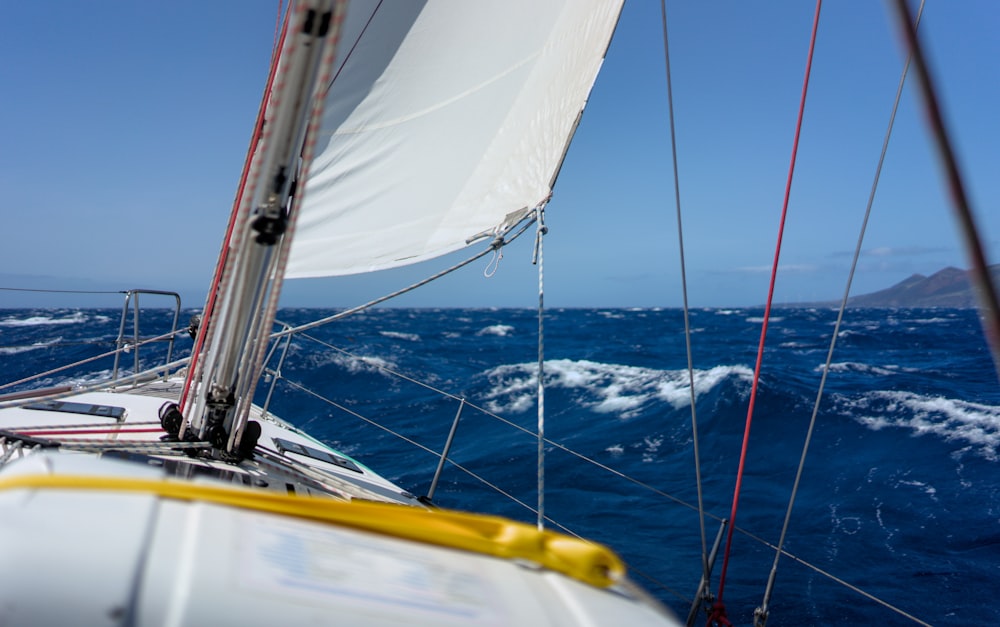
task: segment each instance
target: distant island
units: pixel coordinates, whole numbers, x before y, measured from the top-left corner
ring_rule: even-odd
[[[947,267],[929,276],[915,274],[889,288],[874,292],[849,298],[847,307],[858,308],[928,308],[932,307],[951,308],[977,308],[976,296],[973,290],[969,271],[951,267]],[[988,267],[995,286],[1000,278],[1000,264]],[[814,306],[838,306],[839,302],[830,301],[821,303],[809,303]],[[788,306],[803,306],[800,303]]]

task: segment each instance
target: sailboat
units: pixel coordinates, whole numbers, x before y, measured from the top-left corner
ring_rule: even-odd
[[[284,279],[371,271],[413,263],[476,244],[492,255],[531,225],[544,235],[544,210],[622,9],[621,2],[506,2],[483,6],[460,2],[330,2],[306,0],[288,8],[226,238],[202,317],[189,329],[195,339],[191,359],[140,371],[138,301],[149,294],[129,293],[118,343],[136,357],[132,372],[71,389],[28,389],[0,396],[2,536],[17,539],[1,569],[4,624],[182,624],[295,621],[341,624],[678,624],[674,617],[629,579],[625,566],[613,551],[545,528],[541,504],[538,525],[440,510],[341,451],[332,448],[253,402],[268,354],[299,329],[273,330]],[[438,121],[455,127],[456,144],[445,143]],[[132,339],[124,331],[129,312],[136,312]]]
[[[192,327],[196,345],[182,375],[174,371],[140,372],[81,389],[16,392],[3,397],[2,535],[13,542],[0,571],[3,624],[104,624],[316,623],[331,624],[578,624],[584,622],[675,625],[670,613],[628,580],[622,563],[610,550],[547,529],[486,516],[440,511],[356,461],[252,404],[284,278],[377,269],[437,256],[483,238],[499,249],[511,230],[543,206],[621,9],[621,2],[422,3],[303,1],[288,7],[232,216],[204,314]],[[452,141],[441,144],[443,123],[457,124]],[[474,46],[479,53],[471,60],[456,53]]]

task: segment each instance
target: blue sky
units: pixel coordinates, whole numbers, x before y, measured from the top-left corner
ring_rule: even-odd
[[[179,290],[188,306],[200,306],[214,266],[266,75],[277,2],[84,2],[58,1],[7,4],[0,27],[2,111],[0,118],[0,180],[6,236],[0,250],[0,286],[111,290],[139,287]],[[693,306],[742,306],[763,303],[776,236],[813,11],[807,0],[765,2],[668,2],[689,299]],[[659,7],[655,0],[629,0],[547,212],[545,273],[547,306],[680,306],[681,296]],[[873,0],[835,0],[824,6],[776,292],[777,301],[838,300],[843,289],[904,57],[886,4]],[[998,90],[1000,86],[1000,5],[988,0],[929,1],[922,29],[991,261],[1000,233]],[[967,268],[913,90],[905,90],[853,293],[881,290],[917,272],[928,274],[949,265]],[[485,261],[397,302],[401,306],[535,306],[538,283],[527,239],[506,249],[498,274],[484,279]],[[472,253],[468,252],[377,276],[290,283],[285,305],[349,307],[405,285]],[[92,299],[0,292],[0,307],[94,303]]]

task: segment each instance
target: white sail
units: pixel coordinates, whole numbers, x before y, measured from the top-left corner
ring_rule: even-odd
[[[623,0],[505,0],[501,2],[372,0],[351,2],[338,48],[336,69],[326,103],[323,122],[286,273],[289,278],[343,275],[402,266],[457,250],[478,234],[495,231],[508,214],[544,204],[600,66]]]

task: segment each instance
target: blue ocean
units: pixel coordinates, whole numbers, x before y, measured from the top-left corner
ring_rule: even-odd
[[[795,505],[775,584],[769,625],[834,624],[915,624],[901,611],[932,625],[1000,622],[1000,387],[975,312],[964,310],[849,310],[841,327]],[[276,348],[256,397],[263,404],[274,385],[269,409],[418,495],[426,494],[454,418],[462,409],[456,436],[433,500],[443,507],[496,513],[533,523],[538,502],[537,439],[538,320],[535,311],[498,309],[385,309],[374,309],[325,325]],[[702,570],[689,382],[682,311],[673,309],[555,309],[544,318],[545,446],[544,511],[552,526],[610,545],[629,565],[633,578],[685,618]],[[827,309],[778,309],[770,322],[723,601],[734,624],[749,624],[763,596],[837,316]],[[693,373],[707,541],[711,547],[721,519],[729,517],[763,313],[760,309],[714,309],[691,311]],[[77,309],[10,310],[0,310],[0,360],[4,383],[113,349],[120,311]],[[15,387],[36,387],[92,380],[110,374],[112,361],[107,358]],[[169,329],[171,313],[155,310],[143,312],[141,334],[151,336]],[[329,314],[330,310],[281,309],[279,319],[295,326]],[[140,351],[143,366],[164,359],[166,344]],[[174,348],[175,357],[189,353],[192,343],[185,335]],[[717,591],[721,554],[713,572],[713,591]],[[132,353],[122,364],[132,369]]]

